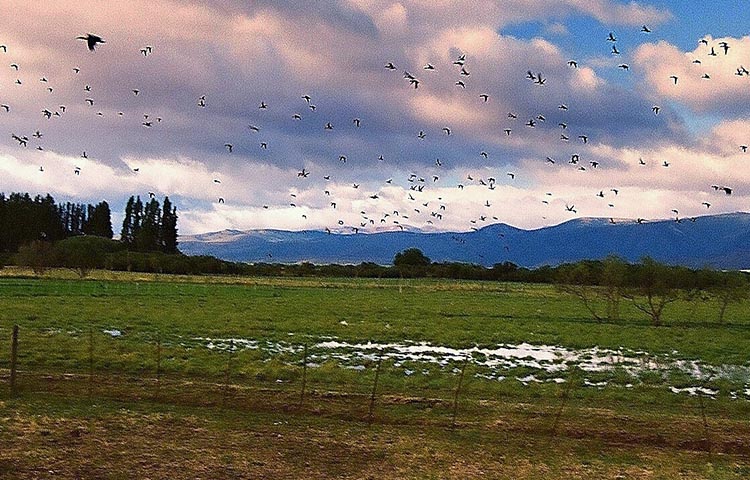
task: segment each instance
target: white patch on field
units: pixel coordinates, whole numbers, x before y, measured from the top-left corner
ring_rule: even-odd
[[[368,364],[383,360],[392,362],[393,367],[402,369],[407,377],[420,370],[423,375],[430,375],[426,365],[437,365],[445,372],[459,373],[457,365],[467,361],[478,370],[473,377],[500,381],[504,380],[508,371],[517,368],[530,369],[534,372],[524,372],[525,376],[511,377],[526,385],[530,383],[564,383],[566,379],[557,377],[547,378],[552,373],[562,373],[574,367],[586,372],[607,373],[617,370],[635,379],[646,371],[660,374],[666,384],[670,372],[685,374],[698,381],[710,378],[725,378],[744,386],[746,396],[750,398],[750,388],[746,388],[750,379],[750,365],[710,365],[697,360],[675,359],[679,352],[656,355],[647,352],[622,349],[615,350],[598,348],[574,349],[551,345],[503,344],[492,347],[455,348],[422,342],[384,343],[352,343],[339,340],[334,337],[324,337],[323,341],[308,345],[308,366],[313,367],[332,361],[347,369],[366,370]],[[272,356],[284,354],[299,356],[303,350],[303,346],[289,343],[237,338],[194,338],[192,343],[182,343],[186,347],[200,346],[219,351],[246,349],[260,350]],[[719,391],[698,387],[679,388],[670,387],[672,393],[715,396]],[[584,386],[603,389],[610,383],[606,380],[595,382],[585,379]],[[624,388],[633,388],[638,382],[625,384]]]
[[[670,387],[670,391],[675,394],[686,393],[693,396],[701,394],[709,396],[716,396],[720,391],[702,387],[686,387],[682,388]]]

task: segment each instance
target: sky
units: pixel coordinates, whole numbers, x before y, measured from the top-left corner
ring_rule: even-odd
[[[388,230],[465,231],[500,222],[531,230],[580,217],[603,217],[615,222],[691,217],[749,210],[750,188],[750,97],[750,5],[748,1],[488,0],[305,0],[214,1],[168,0],[28,2],[5,0],[5,10],[15,13],[0,18],[0,192],[51,193],[58,202],[110,202],[116,233],[129,195],[168,197],[177,205],[181,235],[229,229],[327,230],[346,234]],[[79,37],[92,33],[105,39],[91,52]]]

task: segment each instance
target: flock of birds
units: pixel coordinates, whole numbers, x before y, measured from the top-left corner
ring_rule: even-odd
[[[398,184],[408,185],[407,198],[412,207],[407,211],[382,208],[378,202],[385,194],[380,191],[362,191],[361,198],[372,201],[365,204],[373,208],[359,211],[359,221],[353,224],[339,219],[335,225],[325,228],[328,233],[348,230],[355,233],[367,228],[384,227],[403,229],[410,225],[439,224],[450,209],[442,197],[428,195],[433,186],[444,187],[441,173],[446,164],[446,160],[436,159],[429,170],[411,173]],[[576,130],[564,118],[571,106],[561,101],[554,116],[563,119],[557,123],[557,141],[570,145],[578,144],[578,151],[563,159],[546,156],[543,161],[549,165],[568,166],[582,172],[599,168],[600,161],[586,159],[586,149],[592,139],[588,133]],[[418,91],[438,68],[455,68],[455,88],[468,92],[471,75],[471,66],[465,54],[460,54],[448,65],[442,66],[428,63],[421,67],[420,77],[404,69],[402,77],[407,87]],[[549,113],[534,113],[508,112],[501,136],[508,137],[522,135],[526,129],[533,129],[546,124]],[[493,190],[502,182],[495,176],[480,176],[469,173],[455,188],[462,189],[470,185]],[[315,114],[317,106],[312,96],[303,93],[299,100],[300,112],[290,112],[289,121],[300,122],[310,114]],[[39,144],[35,147],[41,152],[43,132],[37,129],[31,136],[11,132],[10,138],[22,148],[28,148],[31,141]],[[487,198],[483,204],[485,213],[469,220],[468,228],[477,229],[485,222],[499,219],[491,208],[494,202]],[[699,42],[706,50],[707,58],[728,55],[732,46],[723,41],[713,45],[705,38]],[[615,185],[592,192],[595,197],[606,199],[608,207],[613,209],[622,189]],[[334,125],[332,121],[320,122],[323,136],[336,129],[351,128],[355,129],[366,128],[366,122],[356,116],[348,126]],[[525,76],[531,88],[544,88],[553,81],[542,73],[528,70]],[[418,141],[428,142],[432,135],[450,137],[453,133],[452,127],[447,125],[436,132],[422,130],[413,133]],[[269,140],[263,138],[264,128],[259,124],[251,124],[246,127],[249,135],[256,135],[259,148],[265,150],[269,149]],[[91,33],[77,37],[92,52],[107,42],[100,36]],[[321,193],[329,209],[338,209],[344,199],[338,200],[332,188],[324,188]],[[61,105],[56,109],[42,108],[40,114],[48,120],[66,115],[66,105]],[[609,42],[611,56],[622,55],[615,33],[611,32],[603,41]],[[223,204],[230,200],[221,190],[221,178],[212,178],[218,204]],[[307,167],[299,168],[292,182],[307,182],[313,174]],[[151,128],[162,122],[162,118],[144,114],[140,124],[145,128]],[[476,95],[477,109],[493,101],[493,95],[487,91]],[[91,86],[85,83],[82,90],[87,93],[83,101],[89,107],[96,105]],[[714,194],[732,195],[734,188],[724,185],[711,185]],[[388,75],[397,75],[402,69],[392,62],[384,62],[384,69]],[[205,94],[195,99],[196,109],[209,108],[210,102]],[[287,204],[293,208],[303,207],[295,193],[291,193]],[[235,142],[228,140],[222,145],[228,155],[234,154]],[[150,44],[139,49],[144,58],[152,55],[155,49]],[[739,77],[750,77],[750,72],[740,64],[734,74]],[[509,170],[502,178],[509,183],[514,182],[519,174]],[[272,102],[260,101],[257,108],[262,113],[272,108]],[[0,104],[5,114],[12,114],[14,106],[10,102]],[[549,207],[555,197],[551,191],[540,201]],[[45,76],[38,80],[45,84],[50,95],[55,91]],[[565,211],[578,214],[575,204],[565,202]],[[332,182],[333,173],[316,173],[326,182]],[[13,50],[5,45],[0,45],[0,53],[11,56]],[[579,61],[571,59],[567,63],[568,68],[579,69]],[[662,109],[660,105],[652,105],[650,114],[659,115]],[[342,153],[337,160],[343,165],[348,161],[348,154]],[[486,161],[492,156],[486,151],[480,151],[479,156]],[[677,209],[672,209],[676,222],[683,222]],[[680,77],[674,74],[670,78],[677,89]],[[377,154],[372,157],[379,162],[385,162],[384,154]],[[626,71],[630,70],[629,64],[621,63],[616,68]],[[14,62],[9,67],[18,72],[22,71],[21,66]],[[82,175],[82,169],[76,166],[71,173],[77,176]],[[644,25],[640,31],[646,35],[651,34],[651,29]],[[394,178],[387,178],[383,186],[393,185]],[[130,93],[137,97],[142,91],[135,87]],[[73,66],[72,75],[80,75],[81,69]],[[310,210],[305,209],[299,213],[304,220]],[[354,182],[350,188],[358,190],[362,184]],[[14,82],[20,86],[25,85],[20,76]],[[712,203],[705,201],[701,205],[708,210]],[[739,145],[741,151],[747,153],[748,145]],[[669,168],[671,163],[663,161],[660,167]],[[643,167],[647,162],[640,157],[638,164]],[[693,63],[700,66],[704,60],[696,59]],[[709,80],[711,76],[706,72],[701,78]],[[87,152],[83,150],[80,157],[88,158]],[[646,219],[638,218],[636,223],[645,223]],[[141,169],[137,167],[132,170],[136,175]],[[39,165],[39,171],[44,173],[44,165]],[[609,222],[616,223],[614,215]]]

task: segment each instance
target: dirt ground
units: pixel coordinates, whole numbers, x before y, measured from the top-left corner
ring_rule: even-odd
[[[371,426],[361,418],[344,418],[331,413],[342,404],[329,404],[323,394],[307,408],[295,411],[276,411],[270,398],[268,408],[247,409],[122,402],[96,398],[90,403],[75,398],[19,399],[0,402],[0,479],[270,479],[323,478],[360,479],[417,478],[599,479],[716,478],[750,478],[750,433],[747,425],[714,423],[710,441],[689,431],[700,426],[691,419],[674,418],[669,425],[658,425],[665,419],[645,418],[624,419],[607,411],[596,412],[596,421],[585,422],[586,415],[564,421],[555,433],[539,426],[549,424],[545,411],[520,405],[508,410],[504,418],[459,422],[454,429],[449,424],[409,419],[409,415],[380,417]],[[394,398],[381,400],[398,408],[415,403]]]

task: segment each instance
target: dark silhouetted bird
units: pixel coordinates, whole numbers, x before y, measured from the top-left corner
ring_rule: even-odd
[[[99,36],[94,34],[89,33],[84,36],[77,37],[77,39],[85,40],[90,51],[94,51],[97,44],[102,44],[107,42]]]

